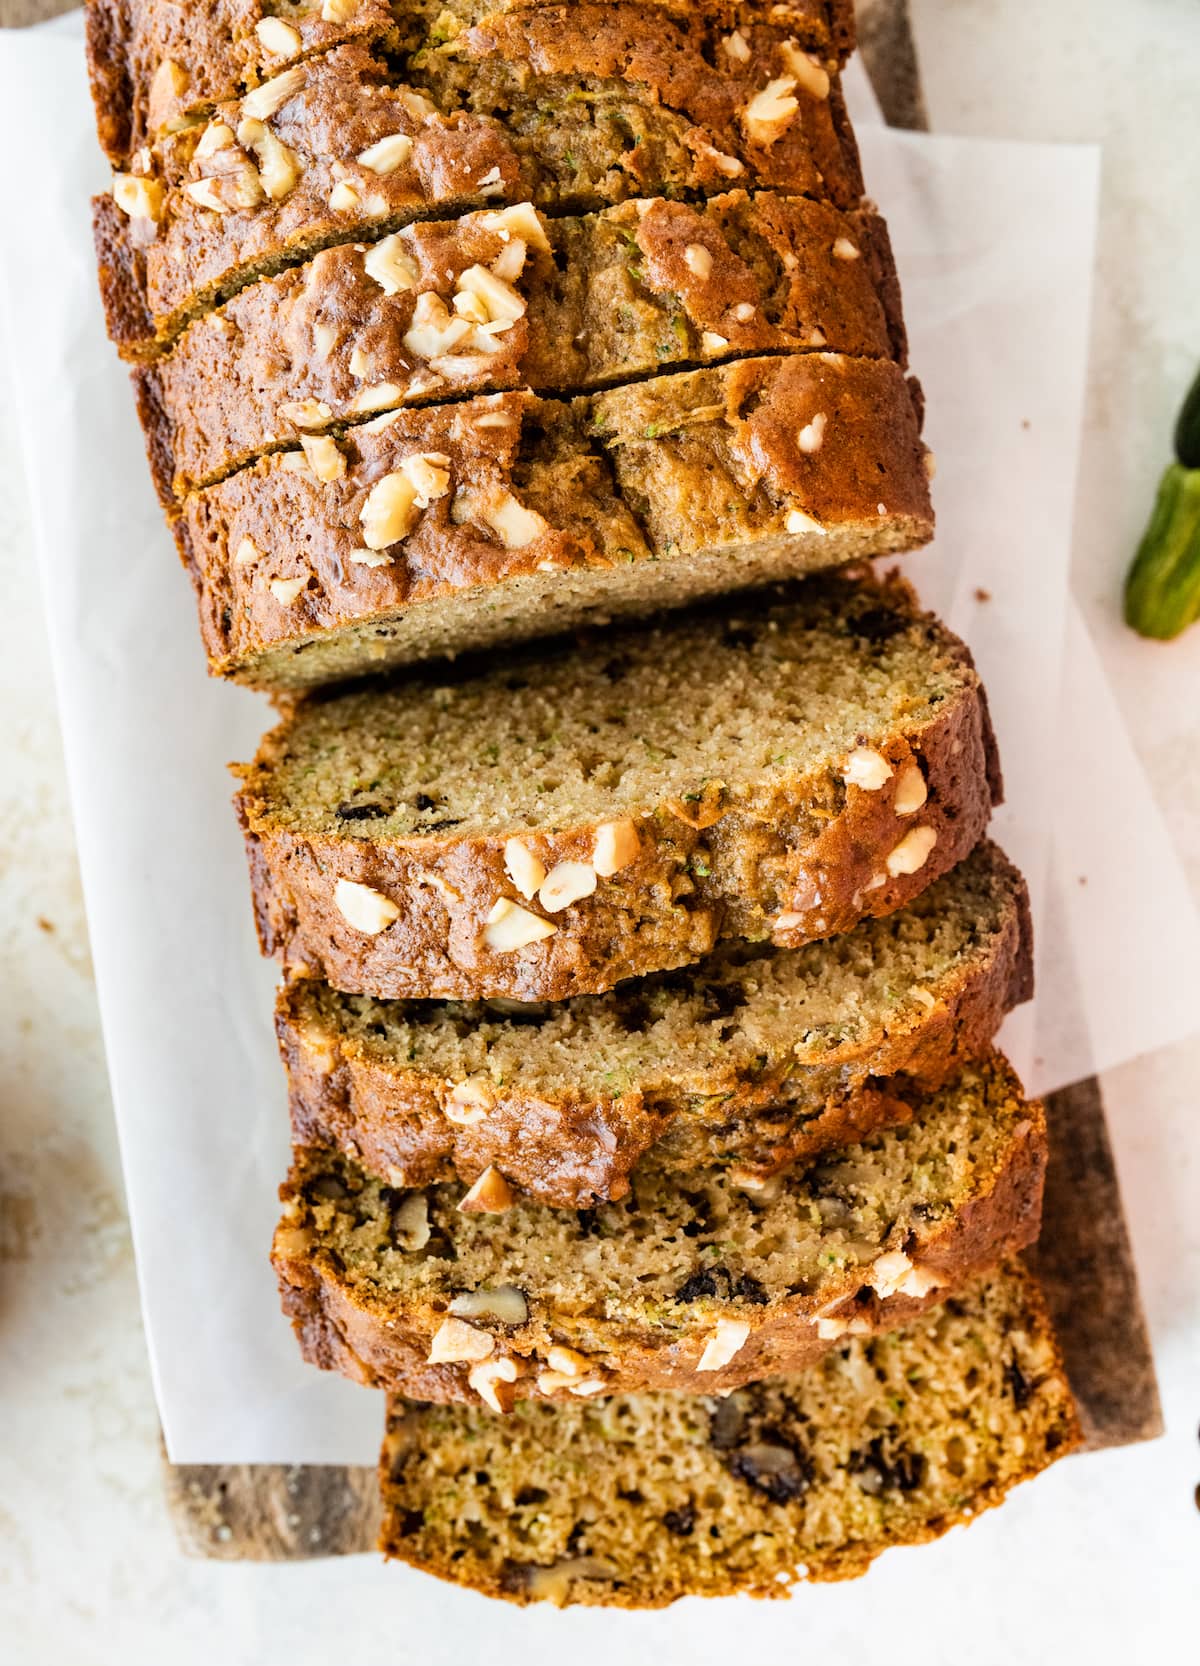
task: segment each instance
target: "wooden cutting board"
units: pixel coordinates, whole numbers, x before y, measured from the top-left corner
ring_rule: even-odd
[[[1098,1084],[1091,1078],[1051,1097],[1048,1102],[1051,1148],[1042,1239],[1030,1258],[1042,1280],[1055,1319],[1090,1449],[1120,1446],[1156,1437],[1163,1428],[1154,1370]],[[225,1560],[278,1561],[373,1551],[379,1509],[374,1469],[333,1466],[176,1466],[163,1460],[169,1509],[183,1548],[192,1555]],[[924,129],[926,120],[906,0],[858,0],[860,50],[889,124]],[[0,26],[14,27],[44,19],[69,8],[72,0],[0,0]]]

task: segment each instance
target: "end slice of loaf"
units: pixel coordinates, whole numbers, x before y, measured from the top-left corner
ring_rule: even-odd
[[[862,188],[857,155],[836,77],[788,70],[798,49],[787,32],[763,23],[746,27],[746,60],[728,56],[718,24],[664,17],[649,31],[642,5],[611,4],[534,9],[463,34],[419,53],[398,70],[387,57],[354,43],[307,59],[144,149],[94,205],[94,237],[110,334],[127,358],[157,355],[191,320],[253,281],[309,259],[327,246],[377,238],[417,219],[529,200],[554,212],[588,212],[638,196],[715,196],[735,185],[819,197],[845,209],[858,206]],[[753,118],[754,99],[782,78],[795,90],[766,127]]]
[[[432,45],[493,15],[527,10],[542,0],[263,0],[208,0],[202,7],[182,7],[173,0],[88,0],[86,15],[88,62],[100,141],[115,166],[122,166],[136,150],[182,127],[216,103],[235,98],[311,56],[348,43],[378,46],[394,56],[415,51],[432,38]],[[792,0],[772,7],[773,21],[788,30],[805,50],[843,63],[854,46],[853,0]],[[757,8],[740,0],[705,0],[704,14],[732,29],[755,16]],[[646,0],[666,16],[689,18],[693,14],[693,0]]]
[[[149,414],[160,495],[169,509],[190,490],[222,478],[263,453],[400,406],[523,386],[545,393],[585,391],[694,364],[787,349],[826,347],[837,354],[905,359],[905,341],[895,269],[885,227],[877,215],[778,194],[735,191],[701,204],[639,200],[584,217],[548,218],[528,203],[467,214],[454,221],[419,221],[372,244],[338,244],[305,263],[251,284],[220,309],[196,319],[166,356],[137,371],[140,404]],[[487,321],[471,323],[459,310],[467,305]]]
[[[974,1281],[950,1302],[885,1336],[847,1341],[802,1375],[761,1382],[723,1398],[643,1394],[555,1404],[523,1403],[503,1422],[483,1409],[437,1407],[393,1399],[381,1461],[384,1553],[444,1579],[511,1601],[651,1609],[689,1595],[783,1597],[796,1581],[856,1578],[888,1547],[923,1543],[976,1516],[1080,1444],[1074,1401],[1039,1290],[1015,1261],[990,1278]]]
[[[341,991],[394,998],[558,1000],[699,960],[724,936],[797,946],[895,911],[964,858],[979,840],[1000,785],[985,697],[965,646],[917,606],[907,586],[865,578],[809,579],[790,601],[745,596],[668,624],[606,633],[576,648],[548,643],[487,672],[427,677],[307,701],[265,740],[238,793],[262,947],[295,973],[322,977]]]
[[[552,1398],[649,1389],[720,1392],[773,1374],[801,1369],[845,1336],[896,1325],[1037,1237],[1046,1154],[1045,1121],[1040,1105],[1027,1103],[1005,1061],[994,1055],[925,1098],[909,1121],[788,1171],[768,1190],[747,1189],[725,1168],[680,1175],[648,1158],[634,1170],[629,1197],[577,1213],[519,1199],[493,1169],[471,1190],[449,1183],[412,1192],[392,1188],[342,1155],[311,1149],[297,1151],[272,1252],[284,1304],[308,1360],[374,1385],[430,1400],[482,1400],[500,1410],[522,1397]]]
[[[916,412],[902,372],[892,362],[811,354],[751,360],[653,381],[590,403],[541,400],[520,392],[395,413],[270,457],[186,499],[177,537],[198,589],[201,623],[212,670],[261,687],[303,688],[429,658],[576,628],[592,619],[637,614],[925,543],[934,526]],[[820,431],[821,444],[804,453],[796,436]]]
[[[339,993],[308,979],[283,986],[275,1021],[287,1072],[294,1143],[337,1148],[398,1187],[457,1178],[470,1185],[490,1166],[521,1192],[550,1205],[579,1209],[627,1195],[630,1171],[651,1150],[659,1167],[682,1175],[720,1162],[746,1187],[765,1186],[782,1167],[912,1116],[921,1095],[983,1052],[1007,1011],[1032,993],[1032,956],[1027,894],[1021,877],[994,846],[985,845],[905,908],[844,935],[795,950],[764,951],[726,944],[699,967],[623,985],[612,993],[553,1004],[383,1002]]]

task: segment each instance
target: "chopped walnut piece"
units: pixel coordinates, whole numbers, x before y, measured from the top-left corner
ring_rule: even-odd
[[[539,900],[549,913],[558,912],[594,893],[596,889],[597,877],[596,870],[590,864],[573,861],[562,861],[550,870],[538,892]]]
[[[603,824],[597,828],[591,866],[600,878],[609,878],[635,861],[641,851],[639,835],[632,820],[626,819],[620,821]]]
[[[704,353],[711,356],[724,351],[729,345],[728,338],[716,332],[706,330],[701,333],[701,346]]]
[[[808,455],[814,454],[822,448],[827,422],[825,414],[819,411],[800,431],[798,438],[798,445],[801,452]]]
[[[743,34],[738,30],[734,30],[730,35],[724,38],[722,43],[726,53],[734,62],[743,64],[749,61],[751,57],[751,49]]]
[[[126,173],[118,173],[113,176],[111,191],[117,205],[130,219],[144,219],[157,222],[161,216],[165,189],[161,181]]]
[[[254,154],[258,162],[259,176],[263,189],[272,200],[281,200],[291,192],[300,176],[300,166],[295,154],[278,138],[264,122],[253,118],[244,118],[237,129],[237,141]]]
[[[404,346],[417,357],[427,359],[439,359],[464,341],[473,331],[471,320],[458,316],[452,316],[442,298],[429,290],[419,295],[414,311],[412,322],[403,339]]]
[[[542,862],[520,839],[514,837],[507,840],[504,849],[504,861],[506,873],[525,900],[532,900],[546,876],[546,870]]]
[[[380,176],[389,175],[409,161],[413,148],[413,140],[407,135],[399,133],[385,136],[359,154],[357,158],[360,165]]]
[[[423,1192],[414,1192],[405,1197],[393,1211],[391,1223],[393,1240],[406,1252],[416,1252],[426,1247],[431,1237],[428,1209],[428,1200]],[[401,1177],[399,1184],[404,1184]]]
[[[315,436],[304,434],[301,438],[301,446],[316,478],[324,484],[346,475],[346,461],[333,439],[328,436]]]
[[[517,1362],[508,1355],[494,1360],[489,1359],[475,1366],[468,1374],[468,1383],[486,1404],[498,1414],[505,1414],[511,1411],[515,1397],[510,1386],[517,1381],[519,1374]]]
[[[828,99],[830,88],[830,78],[828,73],[816,58],[800,49],[795,41],[790,39],[780,44],[780,54],[789,73],[794,76],[797,84],[805,93],[818,100]]]
[[[895,813],[901,816],[911,814],[922,807],[927,802],[928,790],[924,775],[915,760],[910,760],[901,768],[897,781],[893,806]]]
[[[400,470],[408,479],[415,490],[414,507],[419,510],[427,509],[431,503],[446,495],[450,486],[450,458],[443,453],[412,453],[400,463]]]
[[[355,210],[360,204],[360,194],[349,181],[341,180],[336,183],[328,198],[329,206],[334,212],[349,212]]]
[[[845,1319],[834,1317],[817,1317],[816,1322],[816,1332],[819,1339],[825,1341],[835,1341],[847,1335],[870,1335],[870,1324],[863,1316],[856,1316]]]
[[[775,78],[756,94],[743,112],[742,121],[747,135],[753,143],[767,147],[777,142],[790,124],[798,109],[798,103],[793,93],[797,83],[793,75]]]
[[[407,537],[415,525],[419,515],[416,502],[419,492],[407,472],[395,470],[382,477],[369,491],[360,514],[364,545],[371,550],[383,550]]]
[[[308,578],[306,577],[287,579],[276,578],[268,581],[268,587],[275,598],[284,606],[291,606],[308,585]]]
[[[346,922],[365,935],[378,935],[400,917],[401,910],[391,899],[373,888],[361,883],[339,878],[334,889],[334,904]]]
[[[476,264],[463,271],[459,278],[454,300],[455,310],[461,313],[460,299],[475,305],[465,313],[476,323],[509,325],[526,313],[527,305],[523,297],[508,283],[484,266]]]
[[[731,1361],[744,1345],[750,1335],[750,1324],[741,1320],[719,1319],[706,1343],[696,1367],[698,1371],[707,1372],[721,1369]]]
[[[826,530],[819,521],[797,508],[788,511],[785,520],[785,529],[789,534],[796,535],[807,533],[826,535]]]
[[[704,282],[712,275],[713,259],[711,251],[705,246],[700,244],[690,244],[685,247],[683,255],[684,263],[692,273]]]
[[[832,247],[832,252],[835,258],[845,261],[854,261],[860,258],[860,251],[850,240],[843,236],[839,236],[835,241]]]
[[[444,1112],[448,1120],[460,1126],[474,1126],[483,1120],[495,1104],[495,1097],[490,1080],[481,1076],[476,1076],[455,1084],[447,1097],[444,1107]]]
[[[279,17],[268,16],[259,20],[255,26],[255,32],[264,50],[273,56],[284,58],[292,56],[303,48],[300,32]]]
[[[937,831],[931,826],[920,826],[912,829],[887,856],[885,863],[887,871],[892,877],[915,874],[924,866],[937,841]]]
[[[278,408],[278,417],[300,429],[317,429],[332,418],[332,408],[326,403],[312,397],[297,401],[289,401],[281,403]]]
[[[555,925],[506,898],[501,897],[496,901],[485,920],[484,943],[495,953],[512,952],[553,935],[558,931]]]
[[[244,536],[240,541],[233,557],[233,565],[238,566],[249,565],[260,559],[260,552],[252,537]]]
[[[486,1318],[500,1324],[512,1326],[524,1324],[528,1318],[528,1303],[523,1291],[513,1285],[502,1285],[462,1292],[451,1300],[449,1312],[465,1318]]]
[[[430,1364],[482,1361],[492,1355],[494,1348],[494,1339],[489,1333],[456,1317],[447,1317],[434,1334],[427,1359]]]
[[[494,1166],[489,1165],[479,1176],[464,1195],[458,1206],[459,1211],[465,1213],[499,1213],[510,1209],[516,1201],[516,1195],[506,1179]]]
[[[523,202],[498,210],[488,210],[480,216],[480,223],[484,229],[502,237],[511,237],[523,241],[528,247],[550,252],[550,245],[541,218],[531,202]]]
[[[346,23],[354,19],[362,0],[323,0],[321,11],[322,21],[334,23]]]
[[[297,93],[304,84],[305,72],[301,67],[295,67],[259,85],[244,96],[241,105],[242,115],[262,121],[269,120],[290,99]]]
[[[882,754],[872,748],[860,746],[850,753],[842,770],[842,777],[846,783],[867,791],[876,791],[883,787],[893,774],[892,768]]]

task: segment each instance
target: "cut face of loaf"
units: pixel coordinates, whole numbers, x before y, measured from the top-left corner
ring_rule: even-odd
[[[309,1148],[297,1151],[272,1252],[284,1304],[309,1361],[421,1400],[481,1400],[501,1411],[517,1397],[553,1398],[653,1388],[716,1393],[808,1364],[845,1336],[892,1326],[952,1292],[971,1275],[1035,1240],[1039,1226],[1046,1145],[1042,1108],[1025,1102],[1012,1072],[994,1055],[922,1101],[911,1120],[789,1171],[768,1191],[746,1190],[727,1169],[664,1173],[652,1155],[634,1170],[629,1197],[574,1213],[519,1199],[493,1169],[472,1190],[450,1183],[410,1192],[390,1187],[340,1155]]]
[[[292,972],[321,977],[343,991],[395,998],[559,1000],[702,959],[720,938],[747,938],[793,948],[899,909],[975,848],[1000,787],[985,699],[965,646],[916,606],[906,586],[864,578],[809,579],[791,599],[741,598],[667,624],[610,631],[575,648],[546,643],[483,674],[469,669],[309,701],[265,739],[238,795],[262,945]]]
[[[502,1422],[485,1409],[391,1402],[380,1470],[385,1516],[380,1544],[385,1553],[452,1582],[512,1601],[656,1608],[688,1595],[781,1597],[797,1579],[843,1579],[863,1574],[875,1556],[891,1546],[926,1542],[1001,1501],[1009,1489],[1072,1450],[1081,1439],[1072,1396],[1043,1304],[1032,1278],[1015,1261],[990,1278],[973,1280],[955,1299],[885,1336],[845,1341],[802,1375],[754,1384],[723,1398],[653,1394],[521,1404]]]
[[[115,167],[123,165],[140,146],[154,143],[221,101],[236,98],[305,58],[351,42],[380,47],[391,56],[406,55],[499,13],[527,11],[541,0],[210,0],[202,7],[183,8],[172,0],[88,0],[86,11],[88,61],[100,140]],[[821,58],[843,63],[853,48],[853,7],[849,0],[790,0],[771,8],[772,20]],[[705,15],[732,30],[754,16],[759,8],[736,0],[706,0]],[[692,0],[649,0],[657,12],[687,20],[693,13]]]
[[[194,321],[168,355],[136,372],[164,502],[169,508],[191,488],[218,480],[263,453],[398,407],[523,386],[545,393],[587,390],[692,364],[779,350],[823,347],[852,356],[905,358],[899,291],[885,226],[872,212],[845,213],[807,199],[737,191],[700,204],[638,200],[587,217],[547,218],[527,203],[439,222],[418,222],[370,245],[342,244],[241,291],[227,305]]]
[[[557,212],[586,212],[639,196],[715,196],[732,187],[775,188],[853,208],[862,194],[857,157],[837,82],[814,68],[785,31],[757,23],[740,33],[748,56],[731,59],[714,24],[663,18],[652,32],[640,4],[534,9],[511,19],[513,31],[481,27],[411,58],[402,70],[355,44],[301,62],[137,155],[136,170],[115,176],[112,196],[96,199],[94,229],[109,331],[127,357],[151,357],[197,316],[253,281],[308,259],[327,246],[377,238],[413,221],[528,200]],[[786,96],[765,91],[783,79],[794,87]]]
[[[302,688],[439,656],[573,629],[593,619],[645,612],[925,543],[933,529],[925,461],[909,386],[894,363],[811,355],[753,360],[649,382],[589,402],[556,402],[516,393],[393,413],[345,432],[306,439],[304,450],[275,454],[186,500],[176,534],[197,589],[211,671],[265,687]],[[801,435],[820,432],[820,442],[803,451]]]
[[[627,1195],[630,1170],[650,1151],[663,1172],[685,1174],[722,1164],[744,1187],[766,1186],[781,1168],[911,1116],[920,1096],[984,1051],[1006,1012],[1032,992],[1031,941],[1025,883],[997,849],[986,844],[905,908],[839,937],[788,952],[725,945],[700,967],[624,985],[607,995],[527,1008],[479,1003],[378,1002],[303,980],[281,990],[275,1023],[288,1072],[294,1143],[338,1148],[393,1185],[415,1187],[456,1176],[469,1186],[492,1166],[516,1189],[548,1205],[579,1209]]]

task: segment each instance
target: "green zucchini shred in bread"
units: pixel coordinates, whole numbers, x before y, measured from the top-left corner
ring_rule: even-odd
[[[111,194],[94,203],[94,234],[110,334],[128,358],[152,358],[193,319],[255,280],[302,262],[329,246],[373,239],[420,219],[528,200],[555,213],[592,211],[639,196],[717,196],[734,185],[820,198],[847,210],[860,204],[862,185],[857,156],[837,79],[811,65],[785,30],[757,23],[744,31],[748,57],[730,57],[718,26],[668,17],[647,33],[641,5],[609,4],[529,11],[468,32],[399,66],[355,43],[306,60],[139,152],[133,171],[116,175]],[[783,78],[795,88],[783,106],[764,90]]]
[[[384,1002],[342,994],[309,979],[283,986],[275,1023],[288,1069],[294,1143],[337,1147],[395,1185],[417,1186],[456,1176],[469,1184],[494,1165],[513,1186],[547,1204],[577,1208],[625,1195],[631,1168],[651,1149],[663,1170],[682,1174],[719,1162],[763,1182],[786,1165],[910,1116],[916,1097],[982,1052],[1006,1012],[1032,992],[1031,936],[1025,883],[997,849],[986,844],[903,909],[832,939],[788,951],[726,944],[700,965],[559,1004]]]
[[[894,1324],[1036,1238],[1047,1149],[1044,1117],[997,1054],[921,1100],[906,1125],[888,1128],[787,1171],[766,1189],[747,1188],[735,1171],[711,1167],[682,1176],[647,1157],[634,1169],[629,1196],[582,1211],[557,1210],[517,1196],[494,1170],[470,1190],[455,1182],[407,1192],[388,1185],[339,1153],[297,1150],[273,1253],[284,1304],[308,1358],[380,1387],[436,1400],[578,1393],[582,1381],[594,1392],[668,1388],[715,1391],[802,1366],[849,1332]],[[507,1374],[484,1387],[472,1361]],[[561,1371],[553,1350],[566,1347],[581,1357]]]
[[[377,46],[394,55],[411,52],[427,42],[435,47],[460,29],[506,12],[529,11],[543,0],[207,0],[203,7],[182,6],[175,0],[88,0],[86,11],[88,58],[99,137],[114,166],[126,162],[133,152],[218,102],[238,95],[306,57],[352,42]],[[772,7],[772,20],[795,35],[806,49],[843,63],[854,45],[852,0],[792,0]],[[703,14],[729,28],[758,15],[761,7],[741,0],[704,0]],[[663,15],[688,18],[695,14],[694,0],[647,0]]]
[[[264,952],[348,992],[386,997],[560,999],[701,959],[722,936],[797,946],[899,908],[973,850],[1001,789],[985,699],[965,646],[916,606],[905,585],[864,576],[807,580],[790,600],[746,596],[671,624],[614,630],[572,647],[544,644],[482,673],[464,663],[441,674],[307,700],[263,742],[238,795]]]
[[[688,1595],[782,1597],[798,1579],[829,1580],[858,1576],[889,1546],[924,1543],[1000,1502],[1008,1491],[1077,1447],[1081,1437],[1071,1392],[1040,1293],[1018,1262],[988,1278],[976,1280],[945,1305],[882,1337],[848,1340],[803,1375],[766,1381],[721,1398],[647,1394],[553,1404],[521,1402],[503,1422],[485,1410],[391,1401],[380,1472],[385,1517],[379,1546],[388,1554],[443,1579],[521,1604],[538,1600],[649,1609]]]
[[[906,358],[899,290],[885,226],[871,211],[843,215],[826,204],[770,193],[734,191],[700,204],[638,200],[592,215],[551,219],[525,204],[472,213],[453,221],[418,221],[377,244],[342,244],[241,291],[227,305],[194,321],[167,355],[137,371],[142,410],[149,415],[160,496],[169,508],[193,486],[210,484],[264,453],[402,405],[523,386],[544,392],[584,391],[693,364],[774,351],[825,347],[838,354]],[[471,326],[456,311],[471,295],[497,318]]]
[[[300,689],[431,658],[494,646],[686,602],[922,544],[933,531],[925,461],[911,391],[894,363],[821,354],[743,360],[568,404],[516,392],[394,413],[265,459],[186,499],[175,533],[195,582],[210,670],[257,686]],[[811,429],[822,437],[811,453],[802,452],[796,436]],[[396,488],[401,494],[393,519],[376,511]],[[644,440],[648,412],[659,438]]]

